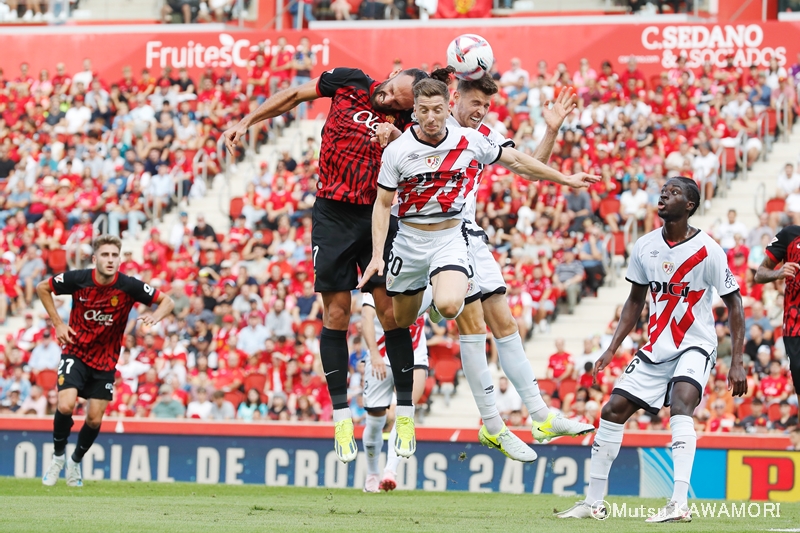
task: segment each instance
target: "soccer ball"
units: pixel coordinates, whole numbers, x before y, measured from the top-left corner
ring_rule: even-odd
[[[455,68],[455,76],[460,79],[471,80],[477,80],[484,76],[492,67],[494,63],[494,57],[492,49],[487,40],[475,34],[465,34],[455,38],[448,47],[447,51],[448,65]]]

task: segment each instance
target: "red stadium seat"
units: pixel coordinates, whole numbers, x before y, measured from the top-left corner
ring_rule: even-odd
[[[772,198],[766,202],[765,207],[765,213],[784,212],[786,203],[785,199],[779,198]]]
[[[456,358],[456,353],[457,345],[449,344],[438,344],[436,345],[432,345],[428,347],[428,351],[430,364],[431,368],[436,363],[440,361],[454,359]]]
[[[780,419],[780,403],[774,403],[769,406],[768,413],[768,417],[770,421],[775,421]]]
[[[246,392],[252,389],[257,389],[260,394],[264,390],[267,378],[265,374],[254,373],[247,376],[244,381],[244,388]]]
[[[61,248],[58,249],[50,250],[48,256],[47,261],[48,267],[53,275],[65,272],[67,269],[67,258],[66,251]]]
[[[561,382],[558,388],[558,395],[563,401],[568,394],[574,394],[577,388],[577,381],[573,379],[566,379]]]
[[[434,378],[439,386],[446,383],[452,383],[455,387],[457,372],[461,367],[461,363],[459,359],[455,358],[437,362],[435,367],[433,367],[434,371]]]
[[[416,405],[424,405],[428,403],[431,394],[436,384],[436,380],[431,376],[426,378],[425,384],[425,388],[422,395]]]
[[[235,197],[231,198],[229,208],[229,214],[231,219],[236,219],[241,214],[243,210],[244,204],[242,197]]]
[[[554,381],[547,379],[537,380],[541,392],[546,393],[551,396],[553,396],[558,387]]]
[[[239,404],[245,399],[245,394],[238,390],[234,390],[226,393],[225,392],[224,399],[229,402],[233,405],[235,409],[238,408]]]
[[[45,392],[46,392],[55,388],[57,383],[58,376],[56,371],[51,369],[45,369],[36,374],[36,385],[40,386]]]
[[[752,413],[751,400],[739,405],[738,412],[738,419],[741,420],[748,416]]]
[[[618,199],[611,197],[607,197],[601,200],[599,208],[599,214],[604,222],[608,215],[614,213],[619,213],[620,209],[620,202]]]

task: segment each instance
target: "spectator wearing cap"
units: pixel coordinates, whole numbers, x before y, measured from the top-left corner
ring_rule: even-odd
[[[197,239],[197,243],[201,250],[216,250],[220,248],[214,228],[207,224],[203,214],[198,214],[197,217],[196,224],[192,232],[193,237]]]
[[[33,348],[28,364],[31,370],[36,373],[46,369],[56,370],[58,368],[62,350],[56,342],[53,342],[51,331],[48,329],[43,332],[42,340]]]
[[[573,314],[580,295],[585,275],[585,271],[583,265],[576,258],[576,250],[569,248],[564,251],[563,259],[555,267],[553,284],[561,293],[566,295],[568,310],[568,314]]]
[[[158,397],[153,405],[149,416],[154,418],[173,419],[184,418],[185,413],[185,409],[182,403],[173,397],[173,390],[170,385],[164,384],[159,389],[159,393]]]

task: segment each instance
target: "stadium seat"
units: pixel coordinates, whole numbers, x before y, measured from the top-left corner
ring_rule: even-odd
[[[57,383],[58,376],[56,371],[51,369],[45,369],[36,374],[36,385],[40,386],[45,392],[46,392],[55,388]]]
[[[542,393],[546,393],[552,397],[556,391],[558,387],[554,381],[547,379],[540,379],[542,380],[537,380],[539,385],[540,390]]]
[[[51,250],[50,249],[47,260],[47,264],[50,271],[53,275],[62,273],[67,270],[67,258],[66,251],[62,248]]]
[[[620,202],[617,198],[611,197],[607,197],[602,199],[598,210],[601,218],[605,221],[606,217],[610,214],[615,213],[619,213],[620,209]]]
[[[741,404],[738,408],[738,419],[741,420],[749,416],[752,412],[751,401],[746,402]]]
[[[441,361],[455,359],[456,357],[456,350],[457,346],[452,344],[436,344],[428,347],[429,357],[429,366],[433,367],[437,363]]]
[[[231,198],[229,206],[229,215],[232,220],[236,219],[242,213],[244,205],[243,198],[241,197],[235,197]]]
[[[243,384],[245,391],[248,391],[252,389],[255,389],[262,393],[266,384],[267,376],[263,374],[253,373],[246,377]]]
[[[786,203],[785,199],[779,198],[772,198],[767,201],[764,208],[766,213],[780,212],[784,212]]]
[[[775,421],[780,419],[780,403],[774,403],[769,406],[768,413],[768,417],[770,421]]]
[[[234,409],[238,408],[239,404],[245,399],[245,394],[238,390],[234,390],[226,393],[225,392],[224,399],[229,402],[234,406]]]
[[[454,358],[437,362],[435,367],[433,367],[434,377],[441,393],[445,396],[445,405],[449,407],[450,399],[450,395],[457,389],[457,375],[458,371],[461,367],[460,359]]]
[[[558,394],[559,398],[563,400],[570,394],[574,394],[577,388],[577,381],[573,379],[566,379],[561,382],[558,388]]]

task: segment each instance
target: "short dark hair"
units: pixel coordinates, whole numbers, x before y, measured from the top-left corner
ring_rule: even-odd
[[[436,96],[440,96],[447,102],[449,102],[449,91],[448,87],[444,82],[429,78],[427,78],[413,84],[413,94],[415,102],[421,97],[431,98]]]
[[[404,75],[414,77],[414,84],[425,79],[432,78],[448,84],[450,75],[456,71],[453,67],[448,66],[432,71],[430,74],[421,69],[413,68],[403,70],[397,75]]]
[[[691,178],[680,176],[671,179],[678,181],[680,184],[684,194],[690,202],[695,204],[693,209],[689,213],[689,217],[693,216],[699,207],[700,205],[700,191],[696,182]]]
[[[488,73],[482,77],[476,80],[459,80],[457,88],[458,92],[462,94],[468,92],[475,90],[479,91],[488,96],[491,96],[497,93],[499,89],[493,78]]]

